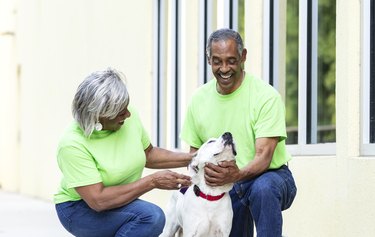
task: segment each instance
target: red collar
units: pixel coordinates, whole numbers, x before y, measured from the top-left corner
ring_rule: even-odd
[[[213,201],[220,200],[225,194],[225,192],[221,194],[216,196],[208,195],[200,191],[199,187],[196,185],[194,185],[194,192],[196,195],[196,196],[200,197],[209,201]]]

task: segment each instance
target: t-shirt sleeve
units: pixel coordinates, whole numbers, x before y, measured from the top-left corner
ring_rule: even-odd
[[[285,140],[287,136],[285,126],[285,108],[281,96],[277,95],[268,98],[265,102],[259,109],[259,115],[255,124],[254,128],[255,136],[256,138],[265,137],[280,137],[280,141]]]
[[[95,162],[93,158],[87,153],[73,146],[66,146],[68,147],[63,147],[58,151],[57,158],[59,166],[64,176],[64,178],[67,188],[71,188],[83,186],[97,183],[102,182],[102,179]]]
[[[147,148],[151,143],[149,136],[147,132],[141,123],[142,131],[142,137],[141,139],[144,151],[146,148],[147,150]]]

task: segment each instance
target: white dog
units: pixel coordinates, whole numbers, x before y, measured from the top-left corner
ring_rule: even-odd
[[[231,230],[233,213],[230,197],[228,193],[234,184],[228,184],[223,186],[215,187],[208,186],[205,182],[204,175],[204,167],[207,162],[217,164],[218,162],[226,160],[234,160],[236,153],[235,147],[231,133],[227,133],[216,139],[211,139],[202,145],[189,166],[189,171],[192,177],[192,181],[193,185],[188,188],[185,193],[182,189],[173,193],[171,199],[168,204],[166,210],[166,224],[160,237],[172,237],[177,233],[186,237],[220,237],[229,236]]]

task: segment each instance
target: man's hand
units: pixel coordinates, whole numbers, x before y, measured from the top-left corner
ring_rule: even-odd
[[[205,167],[205,176],[206,184],[212,186],[221,186],[229,183],[233,183],[239,181],[241,178],[241,174],[240,170],[236,164],[235,161],[223,161],[216,165],[209,163],[207,163]]]

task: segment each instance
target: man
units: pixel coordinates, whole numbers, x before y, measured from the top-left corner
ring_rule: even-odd
[[[296,188],[293,177],[286,164],[291,158],[285,147],[286,132],[285,121],[285,108],[280,95],[273,87],[261,80],[245,72],[243,66],[246,59],[247,50],[243,46],[241,36],[235,31],[228,29],[221,29],[212,33],[208,41],[206,50],[208,62],[216,80],[211,80],[196,91],[191,100],[182,130],[181,138],[190,145],[190,152],[194,152],[206,141],[212,137],[217,137],[225,132],[231,132],[236,143],[237,153],[236,162],[223,162],[216,166],[208,163],[205,168],[205,176],[207,184],[216,186],[234,182],[234,187],[230,192],[234,214],[231,236],[235,237],[246,236],[253,236],[255,222],[257,236],[277,237],[282,235],[282,211],[290,207],[296,194]]]

